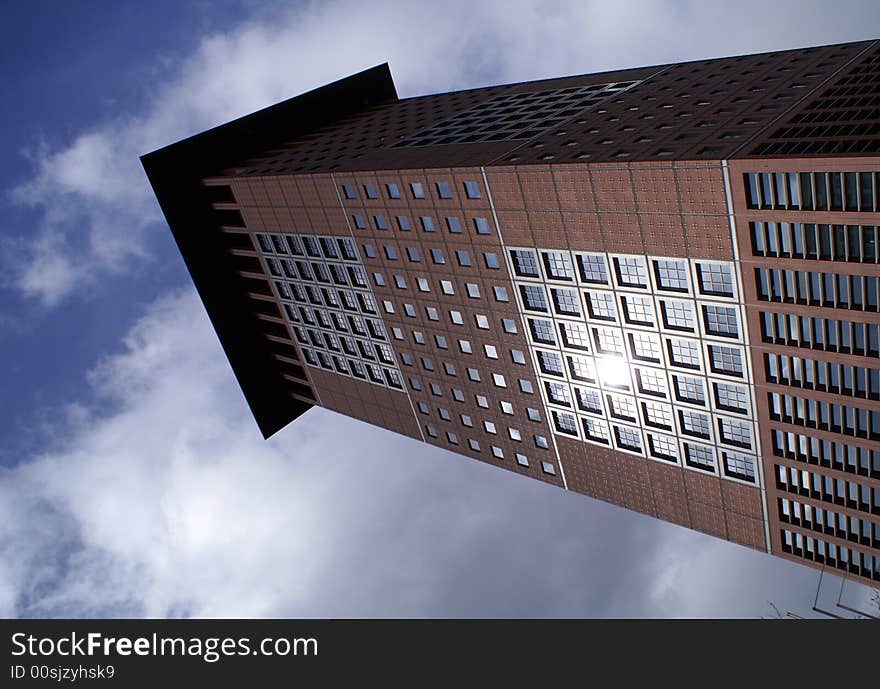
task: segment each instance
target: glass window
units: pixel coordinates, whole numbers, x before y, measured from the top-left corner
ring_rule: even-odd
[[[703,405],[705,404],[705,394],[702,379],[694,377],[681,375],[674,375],[673,379],[677,399],[684,402]]]
[[[614,429],[616,442],[619,448],[637,452],[642,452],[641,432],[636,429],[614,425]]]
[[[678,413],[681,423],[681,428],[683,433],[706,439],[711,438],[710,423],[709,415],[699,412],[680,409]]]
[[[657,402],[649,401],[644,401],[641,403],[645,425],[661,428],[672,431],[673,425],[672,407],[668,405]]]
[[[576,398],[579,409],[586,412],[601,415],[603,414],[603,410],[602,397],[599,391],[595,389],[575,387]]]
[[[496,253],[484,252],[484,259],[486,267],[490,269],[500,269],[500,264]]]
[[[609,412],[613,417],[634,422],[637,420],[637,415],[635,403],[633,398],[615,395],[608,395],[607,397],[609,404]]]
[[[368,199],[374,199],[378,198],[378,197],[375,185],[371,184],[364,184],[363,187],[365,195]]]
[[[743,364],[740,350],[734,348],[717,345],[710,345],[709,348],[711,367],[714,372],[732,375],[739,377],[743,377]]]
[[[694,369],[700,369],[700,349],[698,341],[675,338],[669,338],[667,342],[670,359],[670,363],[677,366]]]
[[[424,186],[420,183],[410,183],[410,187],[413,198],[418,199],[424,199],[425,197]]]
[[[628,333],[633,358],[639,360],[657,363],[661,363],[661,347],[659,339],[656,335],[647,333]]]
[[[595,366],[592,359],[583,357],[571,356],[567,357],[570,375],[575,380],[595,383],[597,378]]]
[[[604,256],[591,254],[577,254],[576,256],[581,280],[586,283],[593,284],[608,284],[608,276]]]
[[[512,250],[511,255],[513,260],[514,272],[521,277],[540,277],[536,256],[535,252],[527,250]]]
[[[350,184],[343,184],[342,186],[345,198],[350,199],[356,199],[357,195],[354,186]]]
[[[561,315],[574,316],[581,316],[579,297],[578,292],[574,290],[555,288],[551,288],[551,292],[556,313]]]
[[[667,300],[661,300],[661,310],[665,327],[671,329],[692,332],[695,330],[695,320],[692,305],[688,302],[683,302]]]
[[[585,436],[590,440],[604,444],[608,444],[608,430],[606,422],[598,419],[582,418],[581,421]]]
[[[718,419],[720,435],[720,439],[722,443],[730,444],[745,448],[752,448],[752,440],[751,423],[735,419],[728,419],[723,417]]]
[[[570,390],[567,384],[550,381],[545,381],[544,385],[546,390],[549,402],[555,404],[567,407],[571,407],[571,399]]]
[[[543,251],[541,253],[548,279],[570,281],[574,279],[574,273],[568,253],[559,251]]]
[[[613,294],[609,292],[598,292],[590,291],[585,293],[587,297],[587,302],[589,317],[597,320],[616,321],[616,308]]]
[[[713,382],[715,394],[716,405],[720,408],[731,411],[737,411],[747,413],[749,409],[748,388],[742,386],[726,383]]]
[[[597,351],[601,353],[606,353],[623,354],[624,348],[622,338],[618,330],[606,328],[593,328],[594,339]]]
[[[479,235],[488,235],[491,233],[490,226],[488,220],[484,217],[477,217],[473,220],[476,232]]]
[[[679,456],[678,451],[678,444],[676,440],[667,436],[652,433],[648,433],[648,438],[649,452],[654,457],[671,461],[677,461]]]
[[[738,337],[739,333],[738,324],[737,308],[733,307],[703,304],[703,309],[704,323],[707,334],[726,337]]]
[[[647,287],[647,279],[643,259],[639,257],[615,257],[614,260],[618,282],[620,286],[627,287],[638,287],[642,288]]]
[[[398,185],[393,183],[387,183],[386,186],[386,191],[389,198],[393,199],[397,199],[401,198],[401,197]]]
[[[658,289],[672,291],[683,292],[687,292],[689,287],[687,262],[683,260],[662,259],[653,261],[656,281]]]
[[[704,294],[729,297],[733,297],[735,293],[734,289],[732,269],[729,264],[697,262],[697,272],[700,292]]]
[[[549,309],[546,294],[543,287],[536,285],[520,285],[520,290],[523,301],[523,307],[527,310],[542,312],[548,312]]]
[[[439,182],[435,184],[439,198],[444,199],[451,199],[452,197],[451,189],[449,184],[445,182]]]
[[[654,325],[654,315],[653,300],[647,297],[627,295],[622,298],[623,302],[626,320],[630,323],[641,325]]]
[[[458,234],[462,233],[462,227],[461,222],[459,218],[454,216],[446,217],[446,221],[447,227],[450,233],[454,234]]]
[[[715,465],[715,457],[713,449],[705,446],[692,443],[685,443],[685,458],[688,465],[701,469],[709,471],[714,471]]]
[[[424,232],[435,232],[436,229],[433,218],[429,216],[420,216],[420,223]]]
[[[559,412],[554,410],[552,413],[556,430],[565,434],[577,437],[578,433],[577,428],[577,418],[570,414]]]
[[[543,373],[550,375],[554,375],[562,377],[564,374],[562,361],[560,355],[555,352],[550,352],[541,350],[537,352],[537,356],[539,367]]]
[[[465,194],[468,199],[477,199],[481,198],[480,190],[479,186],[477,182],[470,181],[466,181],[464,184]]]
[[[471,258],[468,252],[463,250],[456,250],[456,256],[459,266],[464,267],[471,267],[472,265]]]
[[[562,336],[564,346],[570,348],[588,351],[590,350],[589,332],[585,324],[573,322],[561,321],[559,325]]]
[[[752,482],[755,480],[754,458],[752,456],[743,454],[738,452],[724,451],[722,455],[724,462],[725,474],[731,476]]]

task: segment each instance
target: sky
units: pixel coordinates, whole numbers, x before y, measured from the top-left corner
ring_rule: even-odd
[[[262,440],[197,296],[137,159],[140,154],[387,60],[401,96],[563,75],[880,37],[880,5],[875,0],[775,2],[625,1],[430,3],[380,0],[270,3],[250,0],[58,3],[46,0],[8,5],[0,31],[0,78],[6,90],[0,129],[0,362],[0,617],[763,617],[777,609],[808,613],[819,579],[812,570],[507,472],[316,407],[271,439]]]

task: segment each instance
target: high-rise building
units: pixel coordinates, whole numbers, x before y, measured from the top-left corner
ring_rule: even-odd
[[[142,162],[261,431],[267,437],[316,404],[475,459],[792,560],[838,569],[865,580],[880,581],[880,313],[877,233],[880,216],[880,40],[559,78],[401,99],[384,64],[144,156]]]

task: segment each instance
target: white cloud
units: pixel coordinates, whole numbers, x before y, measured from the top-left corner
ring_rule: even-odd
[[[320,409],[312,410],[269,442],[262,441],[194,292],[165,297],[152,305],[124,339],[121,352],[102,361],[87,378],[104,411],[76,407],[65,421],[64,444],[0,473],[0,615],[261,616],[689,616],[761,614],[767,597],[791,608],[806,605],[815,576],[805,569],[460,457]]]
[[[366,67],[389,60],[402,96],[471,86],[727,54],[866,37],[865,18],[880,13],[875,2],[857,1],[833,7],[817,0],[796,4],[800,22],[792,22],[791,8],[782,3],[631,2],[516,2],[493,0],[476,3],[457,0],[441,3],[333,0],[264,12],[231,31],[194,38],[192,52],[175,68],[165,66],[156,82],[145,84],[146,109],[94,125],[57,150],[36,149],[33,174],[13,191],[12,199],[40,209],[43,219],[38,229],[20,232],[23,251],[11,252],[13,283],[23,294],[53,306],[105,276],[150,258],[151,233],[165,231],[137,158],[140,154]]]

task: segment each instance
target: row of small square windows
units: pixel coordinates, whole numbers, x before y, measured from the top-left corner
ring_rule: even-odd
[[[677,402],[704,408],[708,407],[711,401],[713,410],[748,415],[750,410],[749,391],[746,386],[661,370],[639,366],[631,366],[632,380],[626,379],[605,382],[598,373],[598,369],[604,362],[595,363],[592,359],[580,357],[566,356],[567,377],[561,371],[545,369],[545,361],[541,356],[547,352],[538,352],[540,373],[553,378],[544,379],[549,401],[571,408],[573,398],[583,410],[591,410],[600,414],[604,413],[597,387],[614,393],[635,391],[640,398],[665,400],[673,399]],[[594,398],[597,404],[585,406],[586,397]],[[712,395],[710,399],[706,393],[706,387],[711,383]],[[571,391],[568,387],[569,382],[572,386]]]
[[[551,250],[514,249],[509,253],[513,271],[519,278],[542,279],[541,265],[544,279],[548,281],[574,282],[576,277],[582,284],[596,286],[612,286],[609,275],[614,275],[614,286],[626,289],[644,289],[682,293],[691,293],[690,267],[687,259],[652,258],[639,255],[624,255],[608,256],[604,254],[572,253],[567,251]],[[693,260],[697,286],[702,295],[719,297],[734,297],[736,293],[732,264],[728,263]],[[650,263],[653,280],[649,280],[647,267]],[[608,265],[609,259],[614,270],[609,272]],[[540,266],[537,257],[538,253],[541,258]]]
[[[653,333],[616,328],[610,329],[604,326],[591,327],[587,323],[554,318],[550,320],[528,317],[527,322],[532,341],[540,345],[550,345],[587,352],[604,348],[618,353],[622,352],[621,338],[625,338],[629,345],[633,358],[660,362],[659,341]],[[678,333],[696,333],[696,325],[691,304],[684,302],[671,302],[667,300],[659,300],[662,317],[661,329],[674,331]],[[713,327],[718,331],[724,327],[731,329],[731,325],[725,326],[717,322]],[[607,333],[617,332],[616,336]]]
[[[479,425],[483,429],[485,433],[492,435],[498,435],[498,425],[493,421],[487,419],[482,421]],[[517,442],[523,442],[523,434],[520,429],[513,427],[507,427],[507,434],[510,440]],[[546,450],[550,447],[546,437],[534,434],[533,439],[536,448]],[[468,414],[460,414],[459,419],[463,427],[470,428],[474,428],[474,420],[472,416]],[[447,422],[452,422],[452,416],[448,408],[438,407],[438,414],[441,419]],[[420,401],[416,404],[421,414],[430,415],[430,408],[427,403]],[[502,402],[502,408],[505,404],[509,407],[513,407],[508,403]],[[481,398],[485,401],[485,396],[476,396]],[[506,413],[513,414],[512,410]]]
[[[619,325],[623,323],[634,326],[655,329],[659,326],[672,331],[697,333],[697,322],[694,316],[694,303],[656,297],[600,291],[567,289],[533,284],[518,285],[524,311],[534,313],[550,314],[551,303],[553,315],[565,318],[580,318]],[[705,336],[735,339],[740,338],[739,317],[739,308],[735,306],[698,302],[702,328],[700,332]],[[659,311],[661,318],[659,322],[655,315]],[[546,296],[549,288],[550,297]]]
[[[336,261],[357,261],[358,257],[353,239],[346,237],[336,237],[271,233],[255,233],[259,250],[265,254],[275,254],[281,256],[291,256],[306,257]]]
[[[485,358],[491,360],[500,360],[497,345],[484,344],[482,348]],[[455,364],[450,361],[444,361],[440,363],[445,374],[455,378],[459,374]],[[526,365],[525,355],[521,350],[511,349],[509,353],[514,364]],[[464,339],[457,340],[459,350],[464,354],[473,354],[473,346],[470,340]],[[432,372],[436,370],[433,358],[424,356],[419,358],[421,366],[425,371]],[[415,358],[406,351],[399,354],[401,363],[405,366],[415,366]],[[441,339],[437,346],[442,349],[448,349],[448,342],[445,336],[434,336]],[[503,381],[503,376],[498,375]]]
[[[466,199],[474,200],[482,198],[479,183],[472,181],[464,181],[462,185]],[[434,186],[438,199],[447,200],[453,198],[452,187],[448,182],[437,182]],[[411,198],[416,199],[426,199],[426,185],[418,182],[413,182],[408,184]],[[395,200],[403,198],[400,187],[395,183],[385,183],[384,190],[387,198]],[[361,186],[365,198],[372,200],[378,199],[379,194],[376,185],[370,183],[366,183]],[[357,189],[354,184],[345,183],[340,185],[345,198],[351,200],[358,199]]]
[[[434,265],[444,265],[448,262],[445,250],[438,248],[431,248],[426,252]],[[473,262],[470,252],[466,250],[455,250],[455,257],[458,267],[473,267]],[[409,246],[404,249],[408,261],[412,263],[422,263],[422,254],[420,248],[415,246]],[[384,258],[389,261],[399,260],[400,256],[396,245],[383,245],[382,250]],[[501,269],[496,253],[487,252],[483,254],[485,266],[490,269]],[[366,258],[378,258],[377,248],[371,244],[364,244],[363,248]]]
[[[483,264],[486,269],[500,270],[501,266],[497,253],[491,252],[482,252]],[[445,251],[439,248],[431,248],[426,252],[434,265],[447,265],[447,257]],[[409,263],[422,263],[422,253],[419,246],[404,246],[404,252]],[[473,267],[472,255],[467,250],[455,250],[456,263],[460,267]],[[400,260],[400,255],[397,245],[383,245],[383,255],[387,261]],[[364,249],[368,257],[376,258],[377,254],[374,246],[367,244]]]
[[[314,351],[303,346],[302,351],[304,359],[308,365],[322,368],[335,373],[360,379],[374,384],[403,390],[403,383],[400,374],[396,370],[336,355],[329,355],[322,351]]]
[[[465,367],[465,374],[469,381],[480,383],[483,382],[482,374],[478,368],[474,367]],[[507,388],[508,384],[505,375],[495,372],[491,372],[491,378],[492,384],[498,388]],[[534,394],[534,388],[532,382],[528,379],[518,379],[519,390],[526,394]],[[409,382],[410,388],[417,392],[422,392],[424,388],[420,379],[416,377],[410,377]],[[429,386],[431,393],[436,396],[442,396],[442,387],[436,383],[430,383]],[[446,375],[457,375],[457,373],[450,374]]]
[[[545,385],[549,403],[573,411],[580,411],[594,416],[636,425],[656,428],[679,435],[686,435],[710,442],[730,445],[754,452],[752,436],[752,425],[750,421],[719,416],[712,416],[708,413],[652,401],[642,401],[639,405],[636,398],[612,393],[601,394],[598,390],[574,387],[576,404],[572,402],[571,389],[566,385],[546,380]],[[713,433],[713,417],[717,426],[717,440]]]
[[[375,337],[378,333],[371,328],[369,333],[358,333],[362,337],[351,337],[347,335],[337,335],[336,333],[297,326],[293,326],[294,336],[301,345],[322,349],[374,362],[378,361],[388,366],[395,367],[395,361],[393,352],[387,344],[377,341],[384,338]]]
[[[580,438],[586,442],[607,446],[612,442],[615,449],[644,456],[647,448],[647,456],[665,461],[678,463],[683,456],[686,466],[716,474],[716,450],[712,447],[688,441],[681,441],[672,437],[616,424],[609,424],[605,421],[553,411],[554,429],[562,435]],[[755,481],[754,456],[730,450],[723,450],[722,454],[725,476],[751,482]]]
[[[356,291],[323,287],[318,288],[314,284],[277,280],[274,283],[280,299],[294,301],[300,304],[318,307],[324,306],[335,311],[341,310],[353,313],[376,315],[378,312],[373,294],[367,291]],[[302,306],[295,308],[285,303],[284,305],[289,318],[295,322],[302,320],[312,325],[315,319],[310,313],[304,315]],[[344,330],[344,326],[339,327]]]
[[[459,309],[447,309],[448,322],[453,325],[465,326],[465,315]],[[473,321],[477,328],[484,330],[492,329],[490,317],[484,314],[473,314]],[[500,318],[499,321],[505,333],[516,334],[518,330],[514,319]],[[424,313],[428,320],[437,322],[441,320],[441,311],[437,307],[425,306]],[[410,318],[418,318],[418,311],[416,305],[409,303],[403,303],[403,315]],[[386,313],[395,314],[397,309],[391,301],[383,300],[383,307]]]
[[[664,335],[660,336],[653,333],[624,332],[617,328],[593,327],[590,330],[594,354],[607,355],[625,360],[628,356],[634,361],[666,367],[675,367],[696,371],[702,371],[706,362],[711,373],[745,379],[745,364],[741,348]],[[554,333],[548,321],[528,320],[532,341],[538,346],[555,344]],[[539,356],[539,364],[548,370],[561,369],[559,352],[542,352]],[[567,328],[567,343],[577,342],[566,346],[581,352],[589,351],[585,339],[575,340],[584,333],[579,333],[575,337],[573,328]],[[578,324],[564,324],[573,326]]]
[[[506,303],[510,301],[509,293],[506,287],[501,285],[492,285],[492,292],[495,300],[500,303]],[[471,299],[478,299],[482,298],[481,286],[477,283],[464,282],[464,293]],[[440,279],[436,281],[443,295],[452,296],[456,295],[456,288],[454,282],[450,280]],[[432,293],[431,280],[424,277],[414,276],[415,286],[418,291],[424,293]],[[409,283],[406,275],[393,274],[392,279],[396,289],[409,290]],[[387,282],[383,273],[373,273],[374,282],[378,286],[386,286]],[[388,312],[393,313],[393,310]]]
[[[471,220],[476,235],[491,235],[491,228],[488,219],[484,217],[476,217]],[[445,216],[445,225],[449,234],[463,234],[463,226],[460,218],[456,216]],[[419,223],[424,233],[436,233],[437,227],[434,218],[428,215],[419,217]],[[395,215],[395,222],[398,230],[404,232],[410,232],[413,226],[408,215]],[[371,219],[376,230],[388,230],[390,227],[388,219],[384,214],[374,214]],[[367,229],[367,221],[364,215],[354,213],[351,217],[355,229]]]
[[[510,401],[500,400],[499,405],[502,413],[511,416],[516,416],[514,405]],[[529,407],[526,410],[528,420],[538,423],[542,422],[541,412],[537,409]],[[473,397],[478,407],[489,410],[491,404],[485,395],[477,394]],[[446,407],[437,407],[437,415],[445,421],[452,422],[452,415]],[[471,415],[465,414],[459,414],[459,422],[466,427],[475,427]],[[483,425],[487,433],[497,434],[497,430],[494,422],[485,419]],[[421,414],[430,415],[431,411],[427,403],[421,401],[416,404]],[[536,442],[536,446],[547,450],[546,438],[542,438]]]
[[[464,354],[473,354],[474,350],[473,343],[465,338],[454,339],[460,352]],[[513,363],[520,365],[526,365],[526,357],[522,351],[514,348],[509,350],[510,357]],[[417,345],[427,345],[427,338],[424,332],[419,330],[410,330],[413,343]],[[433,337],[435,346],[439,349],[449,349],[449,340],[446,335],[435,334]],[[398,327],[392,327],[391,331],[393,339],[406,342],[407,338],[403,329]],[[497,359],[498,348],[493,345],[484,345],[484,351],[486,358]],[[400,359],[403,360],[403,352]]]
[[[479,408],[488,410],[491,406],[489,398],[483,394],[474,394],[474,401]],[[541,414],[538,409],[527,407],[526,412],[527,417],[531,422],[542,423]],[[549,449],[549,444],[545,436],[535,435],[533,439],[536,447],[543,450]],[[500,400],[499,405],[503,413],[509,415],[516,415],[515,410],[511,402]],[[465,403],[466,399],[465,393],[460,389],[451,387],[451,395],[456,402]],[[419,401],[417,405],[420,412],[426,415],[430,415],[430,408],[425,402]],[[451,421],[451,416],[447,409],[438,407],[438,413],[445,421]],[[443,397],[442,386],[437,393],[432,393],[437,397]],[[464,422],[464,418],[471,419],[466,415],[461,415],[463,425],[469,425]],[[489,430],[490,426],[486,426],[487,432],[496,432]]]
[[[324,262],[284,259],[279,259],[272,257],[266,257],[266,262],[270,276],[291,280],[316,282],[328,285],[347,286],[363,289],[367,288],[368,284],[365,271],[360,264],[328,263]]]
[[[880,357],[880,324],[874,324],[763,311],[759,313],[763,341],[787,346],[867,356],[875,358]]]
[[[456,446],[460,446],[460,440],[458,434],[452,431],[445,431],[445,438],[450,445]],[[546,474],[556,476],[556,471],[554,465],[550,462],[546,461],[541,461],[541,470]],[[483,450],[478,440],[474,438],[466,438],[468,448],[472,451],[478,453]],[[530,467],[528,456],[522,453],[515,453],[515,459],[518,465],[525,468]],[[499,446],[491,445],[489,449],[493,457],[500,460],[505,458],[503,449]],[[439,432],[436,427],[427,423],[424,427],[425,433],[430,437],[435,439],[439,438]]]

